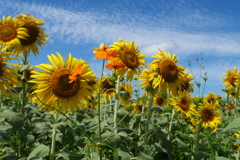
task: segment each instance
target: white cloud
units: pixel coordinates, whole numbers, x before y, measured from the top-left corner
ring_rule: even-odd
[[[225,25],[226,20],[225,17],[218,14],[213,14],[209,11],[205,11],[202,14],[201,10],[193,10],[191,4],[181,3],[173,4],[176,6],[171,9],[171,3],[163,5],[167,8],[161,10],[160,13],[163,13],[172,10],[167,17],[166,17],[158,13],[155,17],[150,17],[147,13],[139,15],[129,13],[125,15],[121,14],[121,6],[113,11],[109,13],[104,9],[101,13],[90,8],[89,11],[82,11],[82,12],[60,8],[56,8],[50,4],[40,4],[20,2],[22,3],[7,1],[0,3],[0,5],[3,10],[0,12],[5,13],[11,7],[14,12],[10,14],[17,14],[24,10],[26,13],[30,12],[38,18],[46,21],[45,27],[47,34],[51,35],[48,42],[53,43],[59,41],[66,43],[82,44],[87,43],[99,43],[104,42],[109,45],[120,37],[124,39],[134,40],[138,44],[141,51],[149,56],[157,53],[157,48],[163,49],[178,55],[184,57],[194,54],[216,55],[221,56],[228,54],[236,55],[239,54],[240,48],[240,33],[232,33],[234,34],[212,32],[208,33],[192,30],[188,32],[189,28],[196,28],[205,30],[210,27],[215,27]],[[156,8],[162,5],[156,4]],[[183,30],[185,26],[187,29]]]

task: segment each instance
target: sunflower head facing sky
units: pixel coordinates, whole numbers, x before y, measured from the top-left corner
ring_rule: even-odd
[[[41,108],[48,111],[52,111],[56,112],[59,111],[65,113],[70,112],[68,111],[74,112],[78,110],[84,104],[88,104],[87,98],[91,97],[92,93],[92,88],[89,84],[89,81],[95,80],[96,78],[93,71],[90,70],[90,67],[85,61],[76,59],[77,58],[72,58],[71,54],[69,54],[65,62],[59,52],[56,57],[54,54],[48,55],[48,58],[51,64],[42,64],[35,66],[44,71],[33,71],[34,75],[32,75],[33,80],[29,81],[36,84],[32,88],[35,89],[34,94],[42,103]],[[83,68],[76,77],[72,82],[70,78],[72,76],[71,71],[80,68],[79,65]]]
[[[114,42],[114,44],[110,46],[110,49],[114,50],[118,53],[118,57],[116,57],[117,60],[122,62],[125,66],[124,68],[116,72],[121,76],[122,76],[125,74],[127,74],[127,80],[128,80],[132,81],[133,77],[139,73],[140,73],[143,66],[145,66],[146,60],[145,62],[144,56],[145,58],[145,54],[139,54],[140,52],[137,45],[134,45],[134,41],[132,41],[129,43],[127,39],[126,42],[121,38],[120,37],[120,42]]]
[[[21,40],[26,40],[29,35],[27,32],[28,32],[26,28],[24,28],[24,22],[22,22],[15,18],[11,18],[11,16],[5,17],[4,15],[1,20],[0,18],[0,47],[1,45],[0,51],[7,49],[4,47],[10,48],[14,47],[16,48],[20,46],[21,46]]]
[[[35,56],[36,55],[40,53],[39,52],[38,47],[47,44],[46,37],[49,37],[45,32],[43,28],[39,27],[43,25],[44,25],[45,21],[42,21],[33,16],[31,16],[29,12],[28,16],[22,13],[18,15],[17,18],[20,22],[24,23],[23,27],[27,29],[27,34],[28,32],[29,37],[20,40],[21,44],[21,47],[17,49],[16,48],[14,53],[17,55],[22,51],[23,51],[24,55],[26,55],[30,53],[31,50]]]

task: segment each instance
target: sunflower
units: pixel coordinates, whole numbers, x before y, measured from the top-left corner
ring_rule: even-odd
[[[193,76],[193,74],[190,74],[185,71],[184,70],[183,76],[183,80],[182,78],[183,83],[181,85],[181,89],[177,88],[177,90],[179,90],[183,92],[184,91],[192,92],[193,90],[194,84],[190,81],[194,79]]]
[[[148,112],[148,108],[144,108],[144,105],[142,104],[137,104],[133,103],[134,109],[132,111],[133,114],[143,114],[141,113],[147,114]]]
[[[158,106],[163,107],[167,105],[167,97],[160,93],[159,93],[156,95],[155,96],[153,100],[153,106]]]
[[[207,97],[203,99],[203,102],[209,104],[218,104],[218,100],[217,97],[214,92],[209,92],[207,96],[205,96]]]
[[[125,105],[130,103],[132,97],[133,91],[133,89],[132,84],[128,83],[121,85],[119,91],[120,89],[120,100],[124,105],[125,103]]]
[[[124,63],[126,67],[116,73],[122,76],[126,73],[127,73],[127,80],[133,81],[132,80],[134,75],[135,75],[141,72],[141,69],[144,65],[145,66],[146,61],[144,60],[145,54],[137,54],[140,52],[137,45],[134,45],[134,41],[131,41],[129,44],[127,39],[125,43],[124,40],[120,38],[120,42],[114,42],[114,44],[110,46],[110,49],[115,50],[118,54],[119,55],[116,59],[120,61],[122,61],[123,65]]]
[[[194,98],[190,97],[190,93],[186,91],[179,93],[179,97],[171,98],[170,99],[170,100],[174,101],[169,104],[176,106],[173,108],[177,110],[176,111],[180,112],[182,113],[188,117],[190,117],[195,114],[195,106],[193,102],[192,103],[192,99]]]
[[[6,47],[11,49],[13,47],[19,47],[21,44],[20,40],[26,39],[30,36],[27,34],[27,30],[28,29],[24,28],[24,22],[22,22],[15,18],[11,18],[11,16],[5,17],[4,15],[0,21],[0,45],[2,48],[0,51],[3,50],[7,49],[2,47]]]
[[[204,129],[208,127],[212,128],[214,133],[216,131],[219,123],[221,123],[221,121],[219,119],[223,118],[220,115],[220,113],[215,106],[211,104],[212,105],[206,104],[204,104],[200,106],[200,109],[197,114],[200,118],[198,122],[197,121],[198,125],[200,122],[201,124],[202,125]]]
[[[227,69],[227,73],[223,72],[226,76],[226,78],[221,78],[224,80],[222,81],[225,86],[227,89],[236,88],[236,84],[235,86],[237,71],[238,70],[235,66],[232,72],[230,69]]]
[[[146,88],[152,86],[154,78],[156,77],[154,76],[158,73],[152,71],[149,69],[143,69],[143,70],[140,75],[139,79],[143,81],[142,82],[140,82],[140,86],[141,84],[142,88]]]
[[[11,52],[6,52],[4,53],[0,53],[0,84],[0,90],[6,97],[7,95],[7,91],[6,93],[5,86],[9,91],[10,89],[11,85],[9,84],[18,86],[20,83],[21,82],[17,80],[17,74],[15,70],[11,68],[8,67],[8,65],[17,65],[12,63],[6,62],[8,60],[19,60],[16,58],[6,58],[11,55]]]
[[[52,54],[47,56],[51,64],[42,64],[35,66],[44,71],[33,71],[34,75],[32,75],[33,80],[28,81],[34,84],[33,89],[35,89],[34,93],[37,97],[43,103],[40,108],[48,111],[52,111],[56,112],[58,110],[66,114],[68,111],[74,112],[79,109],[79,106],[82,106],[82,103],[87,104],[87,97],[92,96],[91,87],[87,82],[95,79],[94,72],[90,70],[90,66],[84,61],[72,57],[69,53],[65,63],[60,53],[56,53],[56,56]],[[69,75],[71,77],[71,71],[80,65],[84,67],[84,69],[80,75],[78,75],[76,80],[70,83]]]
[[[26,55],[30,53],[31,50],[35,56],[36,55],[39,54],[38,47],[38,46],[45,45],[47,44],[46,37],[51,37],[47,35],[46,34],[43,28],[39,27],[43,25],[44,25],[45,21],[42,21],[33,16],[32,17],[29,13],[28,15],[23,14],[19,14],[17,17],[18,20],[24,23],[23,27],[27,29],[28,31],[29,37],[20,40],[21,44],[21,47],[17,48],[14,53],[17,55],[22,51],[23,51],[24,55]]]
[[[182,87],[184,83],[183,78],[184,80],[183,75],[184,67],[180,66],[179,67],[176,63],[179,61],[176,58],[175,54],[171,56],[170,53],[165,52],[167,51],[160,50],[159,53],[151,57],[153,57],[157,59],[155,61],[154,59],[150,65],[150,70],[154,71],[152,73],[154,77],[153,82],[153,88],[158,88],[158,89],[161,93],[165,93],[167,88],[169,89],[170,93],[174,94],[172,95],[176,95],[178,94],[177,90],[182,90]]]
[[[102,97],[107,99],[108,100],[112,99],[115,95],[116,93],[115,88],[116,90],[116,86],[114,81],[110,78],[106,76],[106,77],[103,78],[102,81],[100,88],[101,88]]]

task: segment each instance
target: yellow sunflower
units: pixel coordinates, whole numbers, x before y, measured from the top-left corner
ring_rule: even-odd
[[[238,71],[237,67],[234,67],[233,71],[232,71],[229,69],[227,69],[227,73],[223,72],[226,76],[226,78],[221,78],[224,80],[222,81],[226,88],[229,89],[234,88],[236,87],[235,83],[236,81],[237,69]]]
[[[112,48],[110,49],[116,50],[116,51],[118,54],[117,61],[122,61],[122,62],[125,66],[124,68],[116,72],[121,76],[123,76],[126,72],[127,74],[127,80],[132,80],[134,76],[141,72],[141,68],[144,66],[146,62],[145,59],[144,60],[145,54],[137,54],[140,53],[140,52],[137,45],[134,45],[134,41],[131,41],[129,44],[127,39],[125,43],[124,40],[120,38],[120,42],[114,42],[114,44],[110,46]]]
[[[155,76],[157,73],[152,71],[149,69],[143,69],[143,70],[140,75],[139,79],[143,81],[142,82],[140,82],[140,86],[141,84],[142,88],[146,88],[151,86],[153,85],[153,81],[155,77]]]
[[[143,114],[141,113],[147,114],[148,112],[148,108],[144,108],[144,105],[142,104],[138,104],[134,103],[131,105],[135,107],[134,108],[132,111],[133,114]]]
[[[181,90],[184,83],[183,78],[184,80],[183,75],[184,67],[180,66],[179,67],[176,63],[179,61],[176,58],[175,54],[171,56],[171,54],[166,52],[167,51],[160,50],[159,53],[151,57],[157,58],[150,64],[150,70],[155,71],[152,73],[154,78],[153,83],[153,88],[158,88],[159,91],[161,91],[161,93],[165,93],[167,88],[169,89],[170,93],[174,94],[172,95],[176,95],[178,94],[177,91],[178,89]]]
[[[215,106],[211,104],[212,105],[206,104],[202,104],[204,105],[200,106],[199,105],[200,109],[196,115],[198,115],[200,118],[198,122],[197,121],[198,125],[200,122],[204,129],[205,128],[209,127],[213,129],[213,131],[214,133],[217,129],[219,123],[221,123],[221,121],[219,119],[223,118],[220,115],[220,113]]]
[[[205,96],[207,97],[203,99],[203,102],[209,104],[218,104],[217,94],[216,96],[214,92],[209,92],[207,96]]]
[[[180,112],[187,116],[188,117],[190,117],[195,114],[195,105],[192,101],[192,99],[194,98],[190,97],[190,93],[186,91],[179,93],[179,97],[171,98],[169,99],[172,100],[171,105],[174,105],[174,109],[176,109],[176,111]]]
[[[122,104],[129,104],[131,100],[133,92],[133,89],[132,84],[128,83],[121,85],[119,89],[121,93],[120,94],[120,100]]]
[[[56,53],[57,57],[53,54],[47,56],[51,64],[42,64],[35,66],[44,71],[33,71],[34,75],[32,75],[33,80],[28,81],[34,84],[33,89],[35,89],[34,93],[44,104],[41,105],[41,108],[48,111],[52,111],[56,112],[58,110],[66,114],[68,111],[74,112],[79,109],[82,103],[87,104],[87,97],[92,96],[91,87],[87,82],[95,79],[94,72],[90,70],[90,66],[85,62],[83,60],[79,60],[75,58],[71,58],[73,57],[69,53],[65,63],[60,53]],[[69,75],[70,76],[72,71],[80,65],[83,69],[81,73],[79,73],[75,80],[70,83]]]
[[[194,84],[190,81],[194,79],[193,76],[193,74],[190,74],[185,71],[184,70],[182,82],[183,82],[181,85],[181,89],[177,88],[177,90],[179,90],[183,92],[184,91],[193,92],[193,90]]]
[[[10,85],[14,85],[18,86],[20,83],[21,82],[17,80],[17,74],[15,70],[11,68],[8,67],[8,65],[17,65],[12,63],[6,62],[8,60],[19,60],[16,58],[9,58],[7,57],[11,55],[11,52],[7,52],[3,53],[0,53],[0,84],[0,90],[6,97],[7,95],[7,93],[5,87],[10,91]]]
[[[115,91],[116,87],[115,82],[110,79],[110,78],[106,76],[106,77],[103,78],[102,81],[100,88],[101,88],[101,93],[102,93],[101,95],[102,97],[107,99],[108,100],[112,99],[115,95],[116,93],[116,89]]]
[[[167,99],[165,95],[164,97],[161,93],[156,95],[155,94],[153,101],[153,106],[158,106],[163,107],[167,105]]]
[[[24,28],[24,22],[22,22],[15,18],[11,18],[11,16],[5,17],[4,15],[1,20],[0,18],[0,44],[1,48],[0,50],[1,52],[7,48],[4,47],[10,48],[15,47],[19,47],[21,44],[20,40],[23,39],[25,39],[30,36],[27,34],[27,30],[28,29]]]
[[[29,13],[28,15],[23,14],[19,14],[17,17],[18,20],[24,23],[23,27],[27,29],[28,31],[29,37],[20,40],[21,44],[21,47],[17,49],[16,49],[14,53],[17,55],[22,51],[24,52],[24,55],[29,54],[31,50],[35,56],[36,55],[39,54],[38,47],[38,46],[45,45],[47,44],[46,37],[49,37],[45,32],[43,28],[39,27],[40,26],[44,25],[45,21],[42,21],[33,16],[32,17]]]

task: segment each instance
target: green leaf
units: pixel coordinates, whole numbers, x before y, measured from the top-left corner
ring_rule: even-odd
[[[32,128],[31,129],[33,133],[35,133],[39,134],[44,132],[44,130],[45,132],[48,127],[46,126],[48,126],[47,123],[49,122],[37,122],[32,124]]]
[[[152,107],[151,110],[152,112],[157,111],[155,112],[162,113],[163,112],[163,108],[159,107]]]
[[[123,159],[121,160],[128,160],[133,157],[127,152],[123,151],[119,149],[118,148],[118,152],[119,156]]]
[[[65,152],[55,154],[60,158],[60,157],[64,159],[62,160],[78,160],[81,158],[79,156],[72,153],[68,151],[63,151]]]
[[[145,154],[146,153],[140,152],[140,155],[136,157],[133,158],[137,158],[139,160],[154,160],[154,158],[150,156]]]
[[[231,159],[224,157],[216,157],[216,160],[231,160]]]
[[[3,117],[11,123],[12,123],[12,125],[20,127],[21,125],[22,127],[24,123],[24,119],[23,114],[11,111],[12,110],[5,110],[5,111],[0,113],[0,117]]]
[[[130,126],[131,129],[133,129],[137,128],[141,120],[142,114],[138,114],[134,116],[133,121],[131,121]]]
[[[40,144],[42,145],[37,146],[30,154],[27,159],[27,160],[31,160],[31,158],[39,157],[43,158],[49,155],[50,148],[47,146]]]
[[[196,152],[198,153],[191,153],[190,156],[193,156],[195,160],[203,160],[205,156],[206,155],[200,152]]]
[[[179,148],[186,148],[187,147],[186,143],[185,143],[182,141],[177,137],[173,140],[177,142],[178,149]]]
[[[233,121],[228,124],[228,126],[223,129],[222,132],[224,132],[228,130],[233,128],[237,128],[240,127],[240,117],[237,118],[233,120]]]
[[[120,120],[121,119],[127,114],[129,113],[123,108],[120,108],[117,112],[117,116]],[[128,115],[122,120],[125,121],[127,123],[128,123],[130,119],[129,115]]]
[[[7,134],[3,132],[0,132],[0,141],[12,141],[11,137]]]

